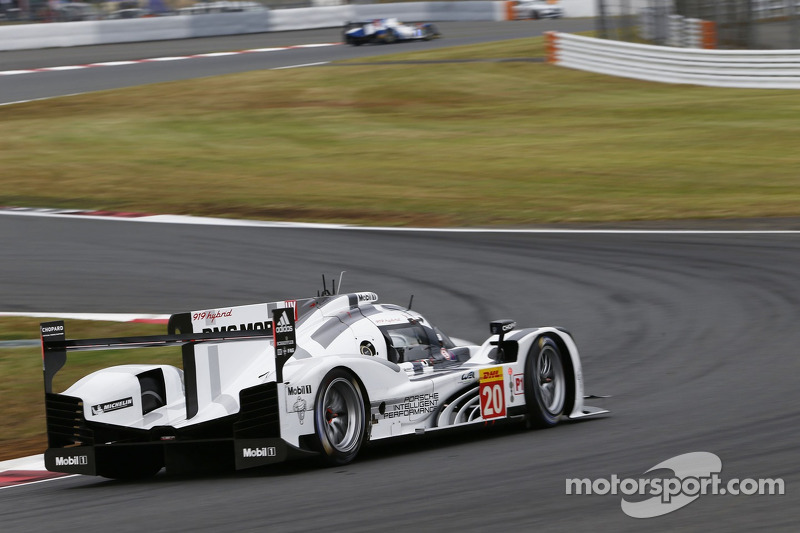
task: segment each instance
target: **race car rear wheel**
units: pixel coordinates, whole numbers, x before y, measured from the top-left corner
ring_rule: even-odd
[[[351,462],[356,456],[365,438],[366,432],[366,413],[364,396],[361,385],[353,375],[341,369],[334,369],[325,376],[319,387],[315,403],[315,431],[324,463],[331,465],[342,465]]]
[[[549,427],[555,425],[564,411],[567,390],[565,374],[561,351],[555,341],[551,337],[541,336],[531,348],[526,361],[525,382],[525,395],[529,418],[529,425],[533,427]]]

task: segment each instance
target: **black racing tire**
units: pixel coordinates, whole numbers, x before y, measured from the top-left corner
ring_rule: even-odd
[[[388,44],[392,44],[396,42],[397,40],[397,35],[395,31],[391,28],[387,29],[386,34],[384,38],[384,43]]]
[[[551,427],[557,424],[564,411],[567,400],[567,393],[568,389],[564,361],[561,351],[555,340],[547,336],[541,336],[535,341],[528,354],[525,366],[525,397],[528,410],[528,427],[543,428]]]
[[[333,467],[350,463],[357,455],[366,438],[367,430],[367,403],[361,384],[352,374],[342,369],[333,369],[325,377],[320,384],[315,401],[314,414],[316,439],[323,463]]]

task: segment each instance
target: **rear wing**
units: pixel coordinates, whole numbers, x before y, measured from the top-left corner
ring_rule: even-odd
[[[213,331],[187,332],[192,330],[192,326],[183,319],[184,315],[191,317],[190,313],[171,316],[168,328],[170,334],[162,335],[83,339],[67,339],[64,321],[45,322],[40,324],[44,383],[45,393],[52,393],[53,380],[58,371],[65,365],[68,353],[75,351],[124,349],[176,346],[182,346],[185,364],[189,355],[193,354],[193,347],[198,344],[256,340],[273,340],[275,348],[276,368],[276,381],[282,382],[282,368],[296,350],[295,311],[289,307],[275,308],[271,310],[271,320],[264,320],[258,329],[228,330]]]

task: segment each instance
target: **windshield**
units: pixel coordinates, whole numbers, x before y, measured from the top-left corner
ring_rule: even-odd
[[[427,329],[418,323],[405,324],[386,326],[378,326],[387,341],[388,359],[396,363],[414,361],[433,358],[433,354],[439,354],[439,343],[431,329],[430,334]]]

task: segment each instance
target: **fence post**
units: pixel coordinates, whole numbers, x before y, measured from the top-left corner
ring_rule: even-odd
[[[667,44],[674,47],[680,47],[684,46],[685,25],[686,25],[684,17],[680,15],[669,15],[669,20]]]
[[[694,18],[685,18],[684,38],[682,46],[689,48],[700,48],[701,41],[700,28],[701,20]]]
[[[596,0],[597,2],[596,31],[599,37],[604,39],[608,39],[607,15],[606,8],[605,0]]]
[[[700,47],[704,49],[715,49],[717,46],[717,38],[716,23],[708,20],[703,20],[699,22],[701,30]]]
[[[545,34],[546,40],[547,62],[552,64],[556,64],[558,59],[557,54],[558,50],[557,39],[557,32],[553,31],[546,31]]]
[[[512,21],[516,19],[516,15],[514,9],[514,2],[509,0],[505,2],[505,16],[507,21]]]
[[[786,0],[788,8],[788,16],[790,27],[790,48],[795,49],[800,48],[800,41],[798,33],[798,24],[800,20],[798,17],[797,6],[794,0]]]

